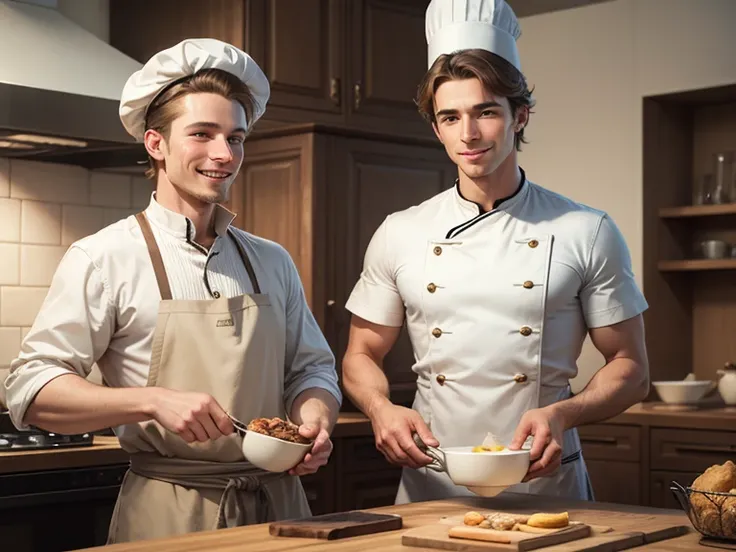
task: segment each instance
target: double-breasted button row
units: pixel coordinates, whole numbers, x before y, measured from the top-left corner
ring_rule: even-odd
[[[519,331],[520,334],[524,336],[528,336],[532,334],[533,332],[533,330],[528,326],[522,326]]]
[[[439,385],[443,386],[447,378],[442,374],[440,374],[436,376],[436,380]]]
[[[427,291],[430,293],[435,293],[435,292],[437,288],[436,284],[432,283],[429,283],[427,286]]]
[[[431,333],[435,338],[439,338],[442,334],[443,333],[441,329],[439,328],[434,328]]]
[[[514,381],[518,383],[525,383],[528,379],[527,375],[522,373],[517,373],[514,377]]]
[[[528,242],[528,246],[531,248],[536,248],[539,244],[539,242],[535,239],[533,239]]]

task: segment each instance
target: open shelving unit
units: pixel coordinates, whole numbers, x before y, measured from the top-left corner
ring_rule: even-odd
[[[715,379],[717,370],[728,361],[736,361],[736,258],[710,259],[697,258],[695,245],[703,239],[721,239],[736,246],[736,203],[713,205],[692,205],[693,183],[713,171],[713,157],[716,152],[736,151],[736,84],[722,87],[643,98],[643,247],[644,259],[643,272],[644,290],[651,308],[644,314],[652,379],[682,379],[691,371],[700,379]]]

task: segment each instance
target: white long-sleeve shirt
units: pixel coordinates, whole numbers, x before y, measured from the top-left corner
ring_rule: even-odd
[[[12,421],[18,428],[26,428],[23,419],[27,409],[42,387],[58,376],[71,373],[86,377],[96,362],[106,386],[115,387],[141,387],[147,384],[152,342],[161,297],[148,252],[138,222],[131,216],[71,245],[58,267],[47,295],[30,331],[24,339],[19,356],[11,365],[3,390]],[[289,254],[278,244],[233,228],[235,234],[249,256],[262,292],[269,294],[272,307],[285,334],[284,402],[287,413],[298,394],[308,388],[317,387],[325,389],[341,402],[334,357],[306,302],[298,272]],[[208,251],[195,243],[195,229],[190,219],[159,206],[153,194],[146,212],[165,265],[173,299],[203,300],[221,296],[230,297],[253,292],[253,287],[234,242],[226,232],[235,216],[218,205],[215,217],[216,240]]]

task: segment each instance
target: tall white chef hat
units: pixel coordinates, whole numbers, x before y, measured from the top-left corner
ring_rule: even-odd
[[[425,25],[426,37],[428,45],[428,67],[432,65],[440,55],[448,54],[467,49],[484,49],[502,57],[521,71],[521,66],[516,41],[521,34],[517,18],[505,0],[431,0],[426,12]]]
[[[251,121],[247,121],[249,128],[264,114],[270,94],[270,86],[267,78],[261,69],[249,55],[234,46],[215,39],[204,38],[202,39],[186,39],[174,46],[155,54],[140,70],[131,75],[124,87],[121,98],[119,113],[123,126],[137,141],[142,141],[145,131],[145,121],[148,108],[152,101],[163,91],[171,85],[203,69],[220,69],[238,77],[249,89],[254,99],[254,107]]]

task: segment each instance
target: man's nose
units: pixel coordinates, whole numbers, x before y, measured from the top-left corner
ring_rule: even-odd
[[[475,140],[479,137],[478,125],[474,118],[470,117],[464,117],[462,123],[461,140],[466,143],[471,142]]]
[[[210,153],[210,158],[222,162],[230,162],[233,158],[232,150],[228,141],[224,138],[217,138],[211,142]]]

